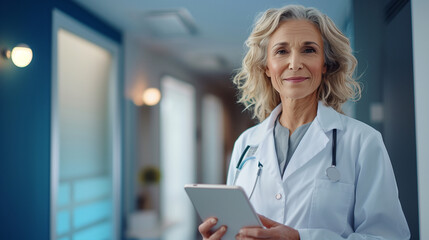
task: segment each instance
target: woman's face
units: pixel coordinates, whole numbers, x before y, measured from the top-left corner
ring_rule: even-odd
[[[311,96],[321,84],[322,74],[326,72],[326,68],[324,64],[324,53],[322,36],[320,32],[314,24],[306,20],[288,20],[281,23],[277,29],[270,37],[267,50],[267,60],[266,75],[271,78],[271,82],[274,88],[280,95],[282,101],[289,99],[292,100],[302,99]]]

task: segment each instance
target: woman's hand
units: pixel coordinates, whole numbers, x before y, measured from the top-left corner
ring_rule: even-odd
[[[238,240],[266,239],[289,240],[298,240],[300,239],[298,231],[292,228],[287,226],[271,220],[259,214],[262,224],[267,228],[265,229],[258,227],[250,227],[242,228],[236,238]]]
[[[222,237],[226,232],[227,228],[226,226],[222,226],[217,230],[214,232],[211,231],[211,228],[215,226],[217,222],[217,219],[215,218],[208,218],[201,224],[200,224],[198,229],[203,238],[203,240],[220,240]]]

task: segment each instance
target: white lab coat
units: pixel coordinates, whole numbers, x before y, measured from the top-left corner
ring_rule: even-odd
[[[292,227],[298,230],[301,240],[372,239],[383,239],[390,240],[410,238],[409,229],[399,201],[397,188],[393,170],[380,133],[369,126],[356,120],[341,114],[319,102],[318,106],[317,115],[299,144],[286,169],[282,180],[280,175],[273,137],[273,129],[275,121],[281,110],[281,105],[277,106],[268,118],[261,123],[245,131],[238,139],[235,144],[229,169],[227,183],[232,185],[237,163],[246,146],[258,146],[254,159],[246,162],[236,180],[236,185],[240,185],[249,196],[257,178],[258,162],[263,165],[262,171],[250,200],[257,213],[276,221]],[[341,174],[340,182],[332,182],[326,177],[325,170],[331,165],[332,157],[332,131],[335,127],[337,131],[337,168]]]

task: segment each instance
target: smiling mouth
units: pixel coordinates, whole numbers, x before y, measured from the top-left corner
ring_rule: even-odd
[[[294,83],[298,83],[306,80],[310,78],[308,77],[291,77],[284,79],[285,81]]]

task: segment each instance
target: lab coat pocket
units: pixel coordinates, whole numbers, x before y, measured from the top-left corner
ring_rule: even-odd
[[[345,232],[348,221],[352,209],[354,190],[354,185],[340,182],[335,182],[325,179],[316,179],[315,182],[312,199],[309,220],[309,228],[322,228],[331,230],[341,235]]]
[[[258,169],[257,161],[254,159],[247,162],[246,163],[241,170],[237,178],[236,185],[241,186],[244,190],[247,196],[248,197],[249,197],[251,193],[256,182],[257,175]]]

